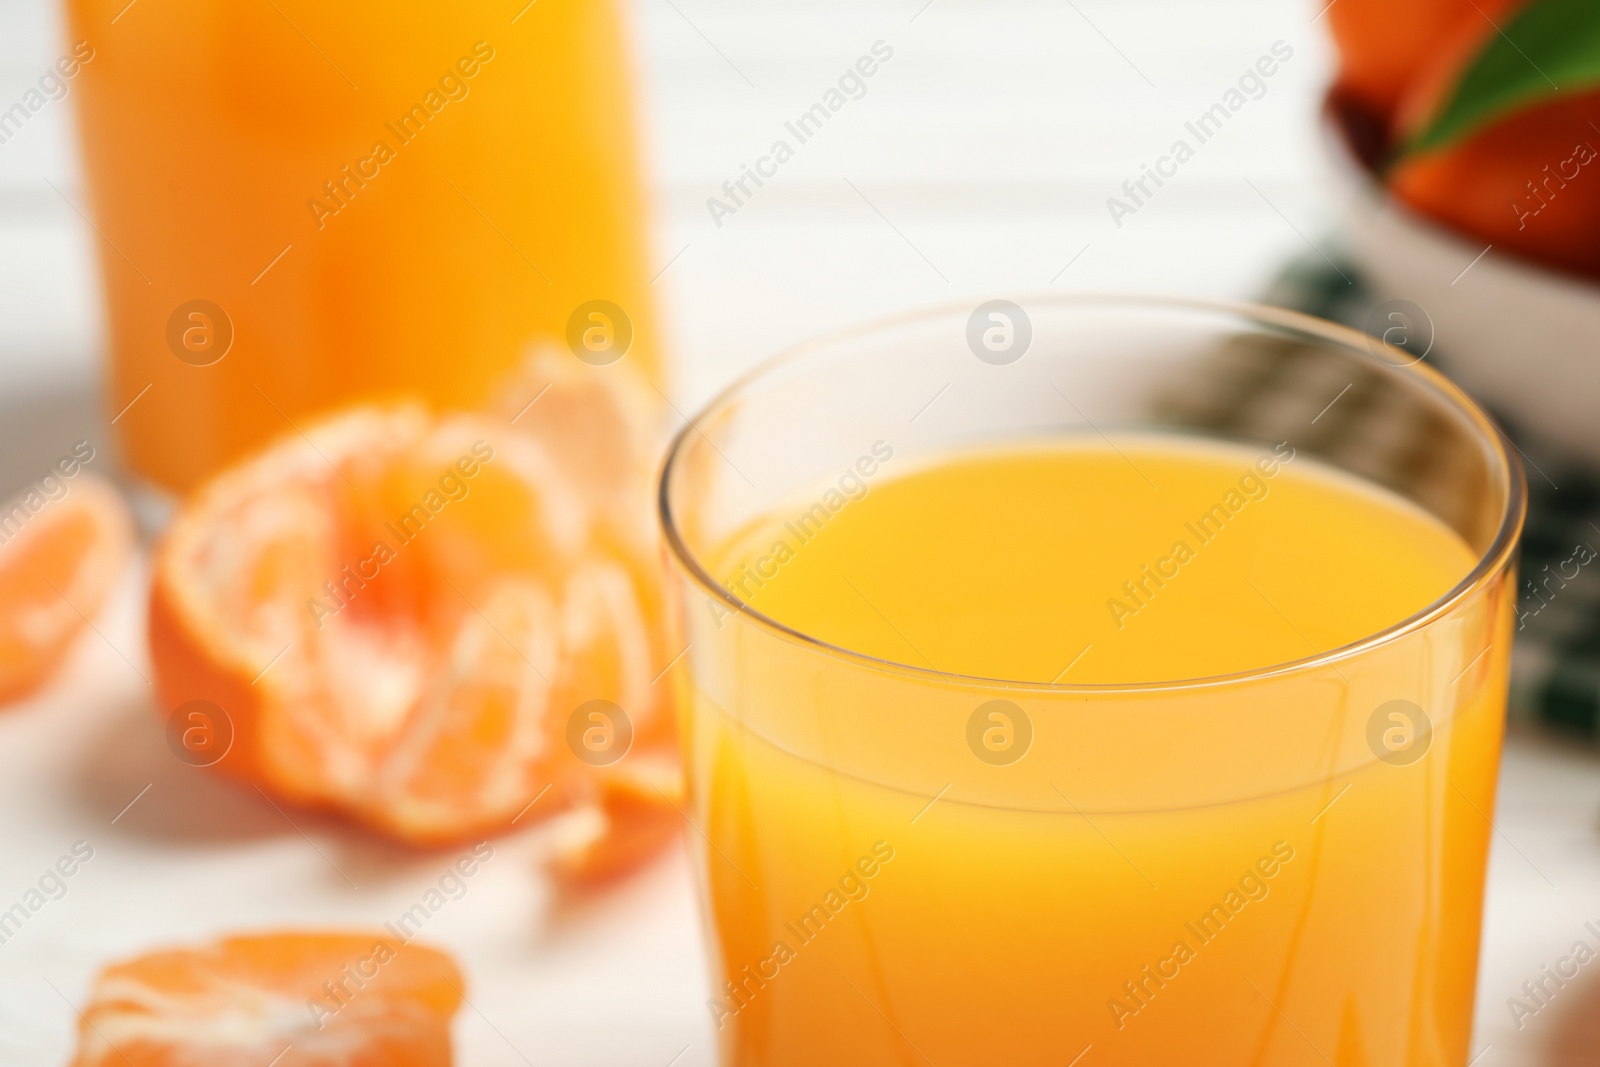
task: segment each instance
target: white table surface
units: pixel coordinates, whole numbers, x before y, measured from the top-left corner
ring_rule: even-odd
[[[657,222],[658,286],[682,373],[676,404],[688,411],[737,370],[797,340],[853,321],[932,301],[1020,291],[1117,289],[1249,297],[1287,256],[1326,243],[1331,213],[1312,121],[1329,62],[1313,6],[1285,0],[812,0],[757,4],[735,0],[633,0]],[[151,945],[234,929],[313,922],[371,924],[403,912],[454,858],[388,850],[331,822],[296,814],[297,828],[257,798],[176,763],[164,749],[143,678],[142,577],[132,573],[119,600],[48,691],[0,715],[0,901],[6,907],[77,839],[92,842],[96,857],[0,953],[0,1064],[59,1064],[70,1054],[76,1001],[101,962]],[[426,934],[456,950],[472,982],[456,1031],[463,1064],[704,1066],[713,1062],[702,938],[683,852],[578,912],[557,912],[535,872],[537,833],[505,838],[466,896],[435,917]],[[1600,971],[1592,968],[1519,1031],[1505,1001],[1600,919],[1600,756],[1566,742],[1517,733],[1508,747],[1491,869],[1475,1067],[1591,1064],[1600,1058]],[[48,107],[0,149],[0,492],[88,432],[105,433],[96,397],[102,343],[90,233],[68,202],[83,203],[68,101]],[[704,202],[878,38],[893,44],[896,59],[745,208],[716,228]],[[1134,217],[1115,227],[1105,203],[1280,38],[1296,52],[1254,101]],[[58,14],[44,0],[0,0],[0,110],[17,97],[61,49]]]

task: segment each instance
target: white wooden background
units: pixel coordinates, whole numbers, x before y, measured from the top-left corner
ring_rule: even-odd
[[[1328,244],[1331,213],[1313,124],[1329,53],[1306,0],[632,0],[656,214],[657,283],[682,373],[677,406],[688,411],[737,370],[799,339],[863,318],[950,297],[1046,289],[1122,289],[1242,297],[1254,293],[1286,256]],[[442,870],[447,857],[408,858],[303,817],[304,837],[270,808],[174,763],[151,727],[147,686],[110,645],[143,664],[137,576],[57,686],[0,717],[0,905],[7,906],[74,840],[91,840],[97,856],[0,954],[0,1064],[62,1063],[71,1048],[75,1001],[105,958],[232,927],[382,921],[405,909]],[[462,903],[440,914],[427,934],[457,948],[474,986],[458,1027],[462,1063],[692,1066],[712,1063],[700,928],[682,855],[579,913],[555,914],[531,873],[536,838],[507,838]],[[1600,920],[1600,761],[1584,750],[1521,735],[1510,744],[1493,861],[1475,1067],[1593,1063],[1600,1057],[1600,969],[1585,975],[1519,1032],[1504,1002]],[[85,430],[104,430],[94,399],[102,338],[92,265],[93,236],[68,202],[83,203],[68,100],[50,105],[0,149],[0,492],[9,489]],[[1295,49],[1261,100],[1252,102],[1134,217],[1115,227],[1104,204],[1279,39]],[[704,204],[879,38],[896,56],[747,206],[716,228]],[[59,18],[50,0],[0,0],[0,109],[10,105],[61,50]]]

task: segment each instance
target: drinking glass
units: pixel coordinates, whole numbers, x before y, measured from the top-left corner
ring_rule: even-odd
[[[662,474],[659,499],[683,660],[676,674],[701,886],[716,976],[707,1001],[726,1065],[1039,1064],[1389,1065],[1463,1067],[1467,1058],[1514,607],[1514,556],[1525,509],[1522,471],[1497,428],[1467,397],[1405,348],[1284,310],[1146,298],[1051,296],[939,308],[822,339],[767,363],[720,394],[676,436]],[[1347,645],[1239,674],[1123,684],[1055,684],[955,675],[833,646],[773,619],[726,585],[713,562],[736,534],[798,500],[822,503],[880,442],[897,471],[995,446],[1166,433],[1270,450],[1279,442],[1430,513],[1468,544],[1477,562],[1452,590],[1414,615]]]

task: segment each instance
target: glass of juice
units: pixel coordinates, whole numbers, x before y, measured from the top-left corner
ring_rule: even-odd
[[[1519,466],[1492,422],[1448,381],[1398,348],[1288,311],[1136,298],[1043,298],[938,309],[814,343],[768,364],[728,389],[679,434],[663,471],[660,498],[684,659],[675,673],[716,980],[707,1000],[726,1064],[1138,1065],[1463,1067],[1468,1061],[1485,874],[1502,732],[1524,486]]]
[[[126,461],[137,475],[168,490],[185,490],[232,458],[334,406],[363,398],[418,397],[444,407],[478,406],[534,345],[556,344],[595,364],[623,357],[647,378],[655,374],[656,344],[623,27],[615,0],[547,4],[461,0],[445,4],[262,2],[67,0],[89,193],[109,314],[111,360],[108,404]]]

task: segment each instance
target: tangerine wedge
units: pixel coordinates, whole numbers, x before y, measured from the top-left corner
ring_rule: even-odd
[[[35,690],[56,671],[75,639],[105,604],[127,564],[133,542],[133,527],[125,504],[111,485],[89,473],[75,470],[73,477],[54,477],[0,506],[0,704],[16,700]]]
[[[653,538],[650,488],[657,443],[654,433],[661,403],[645,381],[622,366],[588,366],[551,345],[536,346],[520,366],[499,385],[497,410],[559,457],[577,489],[594,511],[611,519],[615,528],[640,537]]]
[[[217,766],[291,802],[334,809],[406,842],[434,845],[504,829],[523,815],[548,815],[594,790],[592,766],[569,749],[566,726],[576,708],[596,699],[622,709],[634,736],[671,735],[659,633],[660,598],[652,542],[615,508],[596,506],[585,480],[593,468],[649,470],[644,456],[570,457],[556,450],[579,439],[529,433],[502,415],[433,415],[418,407],[365,407],[289,437],[210,482],[180,507],[155,555],[150,617],[151,656],[165,707],[208,700],[231,729],[232,745]],[[576,400],[554,384],[540,402],[551,413]],[[634,448],[618,436],[593,435],[584,448]]]
[[[158,951],[107,967],[96,979],[88,1006],[80,1015],[78,1050],[71,1067],[300,1067],[446,1067],[453,1062],[449,1024],[463,996],[462,974],[446,954],[383,934],[339,933],[279,933],[230,937],[200,948]]]
[[[680,835],[685,817],[681,812],[685,801],[681,770],[669,755],[638,760],[600,778],[596,794],[579,806],[586,825],[553,855],[548,869],[562,892],[575,895],[609,884],[646,865]]]

